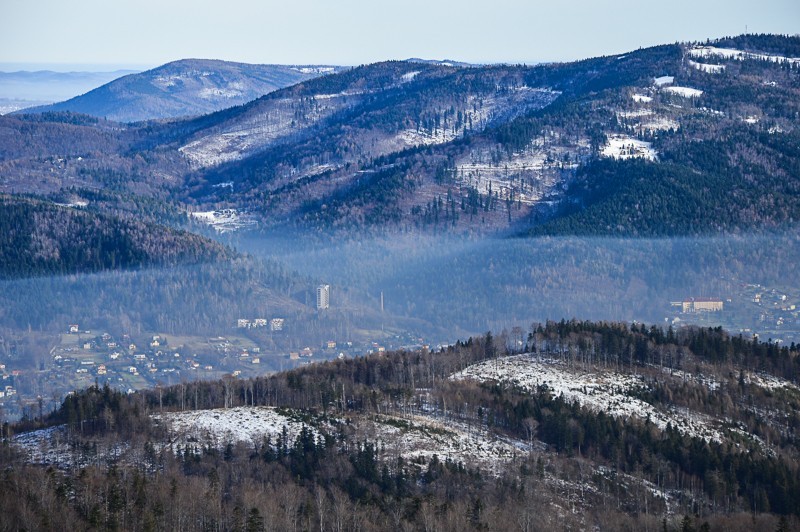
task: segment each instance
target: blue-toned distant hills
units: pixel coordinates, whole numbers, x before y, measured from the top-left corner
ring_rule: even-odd
[[[247,102],[280,88],[286,87],[324,74],[339,71],[340,67],[316,66],[256,65],[215,60],[187,59],[172,62],[144,72],[126,75],[66,101],[25,110],[26,113],[35,112],[67,111],[95,116],[121,122],[135,122],[153,119],[163,119],[204,114]]]

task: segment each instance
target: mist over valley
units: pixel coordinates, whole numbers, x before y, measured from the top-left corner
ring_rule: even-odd
[[[0,116],[0,463],[0,527],[34,529],[176,529],[463,530],[555,528],[605,530],[790,530],[800,517],[800,270],[800,37],[746,33],[713,40],[667,44],[565,63],[477,65],[455,61],[393,60],[350,67],[323,65],[263,65],[188,59],[120,77],[71,99]]]

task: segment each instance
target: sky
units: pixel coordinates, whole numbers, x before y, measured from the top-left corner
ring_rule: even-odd
[[[208,58],[252,63],[357,65],[389,59],[421,58],[458,60],[475,63],[564,61],[618,53],[658,44],[700,40],[744,33],[800,34],[800,3],[796,0],[664,0],[657,2],[625,0],[482,0],[280,0],[4,0],[0,6],[0,70],[33,70],[43,66],[56,70],[141,69],[184,58]]]

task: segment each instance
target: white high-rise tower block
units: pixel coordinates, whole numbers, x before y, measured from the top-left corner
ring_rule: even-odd
[[[330,285],[322,284],[317,287],[316,292],[316,305],[317,309],[328,309],[330,302]]]

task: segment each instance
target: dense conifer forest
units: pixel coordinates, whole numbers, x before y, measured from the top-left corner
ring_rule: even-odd
[[[131,220],[125,220],[42,201],[8,196],[0,196],[0,279],[99,271],[104,270],[121,270],[149,266],[162,266],[223,260],[232,256],[233,252],[213,241],[195,234]]]

